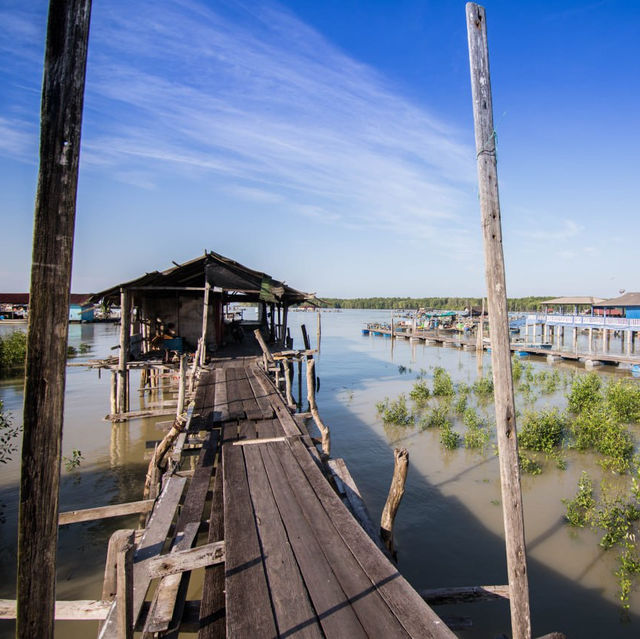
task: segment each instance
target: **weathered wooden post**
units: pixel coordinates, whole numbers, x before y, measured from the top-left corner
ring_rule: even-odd
[[[307,395],[310,411],[321,434],[322,440],[322,448],[323,452],[326,456],[330,456],[330,433],[329,429],[320,418],[315,398],[315,360],[308,356],[306,360],[307,364],[306,372],[307,376]]]
[[[90,0],[51,0],[49,9],[41,105],[40,161],[35,210],[24,398],[22,460],[19,514],[17,574],[17,621],[16,636],[22,638],[53,638],[56,554],[58,531],[58,499],[61,455],[70,288],[83,103],[91,4]]]
[[[130,338],[130,320],[131,316],[130,307],[130,292],[125,288],[121,288],[120,292],[121,298],[120,342],[118,372],[118,387],[117,412],[122,413],[126,412],[128,399],[127,368],[129,352]]]
[[[304,350],[310,350],[310,342],[309,338],[305,324],[301,324],[301,330],[303,337]]]
[[[287,330],[288,318],[288,306],[283,304],[282,325],[282,334],[281,343],[283,347],[287,347],[287,334],[288,328]]]
[[[320,352],[321,344],[321,318],[320,311],[321,310],[317,309],[317,346],[318,352]]]
[[[490,322],[496,422],[498,442],[510,601],[512,633],[514,639],[529,639],[531,635],[529,596],[523,512],[516,429],[516,415],[512,377],[504,261],[502,243],[496,153],[496,144],[493,120],[485,9],[474,3],[467,3],[466,8],[479,188],[485,258],[485,270],[488,293],[489,323]]]
[[[180,357],[179,378],[178,400],[177,403],[176,417],[179,419],[182,415],[184,411],[185,398],[186,386],[186,355],[182,354]]]
[[[116,371],[112,369],[111,371],[110,390],[110,414],[114,416],[117,412],[117,375]]]
[[[202,336],[201,338],[202,342],[200,346],[199,357],[199,365],[204,366],[206,359],[206,354],[207,332],[208,322],[209,300],[211,284],[206,279],[203,301],[202,328]]]
[[[133,639],[133,579],[134,531],[125,537],[117,555],[116,588],[117,635],[119,639]]]
[[[484,324],[484,315],[485,309],[484,298],[483,296],[481,306],[481,313],[480,320],[478,326],[477,336],[476,351],[479,352],[483,352]]]
[[[395,558],[396,555],[393,538],[393,528],[396,515],[402,498],[404,494],[404,488],[408,471],[409,454],[407,450],[403,448],[396,448],[394,451],[394,471],[387,499],[381,516],[380,533],[383,542],[390,553]]]

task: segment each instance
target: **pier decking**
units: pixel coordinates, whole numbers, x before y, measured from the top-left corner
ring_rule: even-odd
[[[165,474],[162,493],[156,501],[134,551],[132,608],[135,627],[151,636],[186,628],[198,631],[200,639],[219,637],[454,637],[453,633],[423,600],[360,525],[327,480],[319,454],[302,421],[294,418],[278,390],[253,356],[222,359],[201,370],[188,423],[175,444],[172,456],[176,465]],[[205,568],[201,603],[184,601],[190,573],[165,574],[157,568],[183,557]],[[99,637],[118,637],[118,598],[109,611]],[[202,449],[192,472],[180,469],[183,462],[198,442]],[[191,549],[203,527],[207,528],[207,545]],[[150,604],[144,600],[153,579],[160,577]],[[212,496],[209,516],[206,496]],[[188,559],[199,550],[202,558]]]

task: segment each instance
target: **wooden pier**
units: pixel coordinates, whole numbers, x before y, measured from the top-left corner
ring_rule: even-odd
[[[529,343],[523,343],[512,341],[510,345],[510,352],[544,356],[550,361],[568,360],[581,362],[588,366],[596,366],[602,363],[627,367],[640,364],[640,353],[636,354],[604,352],[597,350],[584,351],[556,349]],[[450,331],[438,330],[432,330],[428,331],[420,330],[413,331],[409,329],[405,331],[401,331],[378,327],[370,330],[369,334],[396,339],[406,339],[445,346],[449,346],[472,350],[477,350],[477,342],[475,338],[464,337],[460,334],[454,334]],[[490,350],[491,346],[490,341],[485,341],[482,346],[483,350]]]
[[[56,602],[56,618],[100,620],[100,639],[131,638],[135,630],[145,637],[176,637],[180,631],[197,632],[200,639],[223,637],[412,637],[451,638],[456,636],[396,569],[369,518],[343,460],[331,460],[315,447],[322,442],[311,437],[305,423],[305,415],[294,413],[272,377],[263,367],[263,357],[255,355],[216,358],[197,370],[198,380],[187,412],[171,428],[180,431],[166,451],[166,472],[150,480],[150,495],[139,501],[59,514],[59,526],[139,513],[143,524],[140,530],[117,530],[110,539],[101,601]],[[200,600],[186,600],[191,577],[202,583]],[[0,602],[0,616],[15,616],[15,602]],[[344,486],[349,484],[351,495],[347,499]],[[273,353],[281,362],[288,355]]]

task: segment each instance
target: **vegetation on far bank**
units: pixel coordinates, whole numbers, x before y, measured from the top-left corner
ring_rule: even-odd
[[[449,310],[463,310],[469,306],[480,307],[482,303],[482,298],[466,297],[426,297],[422,298],[402,297],[380,297],[358,298],[329,298],[323,297],[322,301],[326,302],[328,307],[344,309],[397,309],[414,310],[419,308]],[[535,311],[544,300],[550,299],[550,296],[537,297],[512,298],[508,299],[508,311]]]

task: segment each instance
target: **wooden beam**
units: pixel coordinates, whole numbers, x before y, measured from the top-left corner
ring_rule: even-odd
[[[96,600],[77,600],[73,601],[55,601],[55,620],[76,620],[81,621],[104,620],[112,603],[108,601]],[[0,599],[0,619],[15,619],[17,610],[16,600]]]
[[[51,0],[48,19],[41,106],[40,162],[36,194],[24,398],[22,459],[18,535],[17,586],[18,611],[16,637],[53,638],[59,481],[60,472],[70,288],[83,103],[91,4],[91,0]]]
[[[421,590],[419,593],[426,602],[431,606],[474,602],[501,599],[509,599],[509,585],[489,586],[453,587]]]
[[[125,538],[117,554],[116,589],[116,613],[117,633],[118,639],[133,639],[134,614],[133,611],[133,568],[134,546],[134,531],[131,531],[129,535]]]
[[[149,512],[153,507],[154,501],[153,499],[144,500],[119,504],[72,511],[60,512],[58,520],[60,526],[70,524],[114,517]]]
[[[471,2],[466,5],[467,25],[473,104],[479,190],[485,258],[485,271],[488,294],[488,304],[491,340],[496,422],[498,443],[508,576],[511,596],[511,626],[514,639],[530,639],[531,627],[523,510],[516,430],[516,414],[512,376],[504,260],[502,242],[496,151],[496,143],[493,119],[485,9]]]
[[[148,577],[151,579],[159,578],[178,573],[193,570],[211,565],[222,563],[225,561],[225,541],[220,541],[207,544],[196,548],[174,552],[166,555],[162,555],[150,558],[147,564]]]

